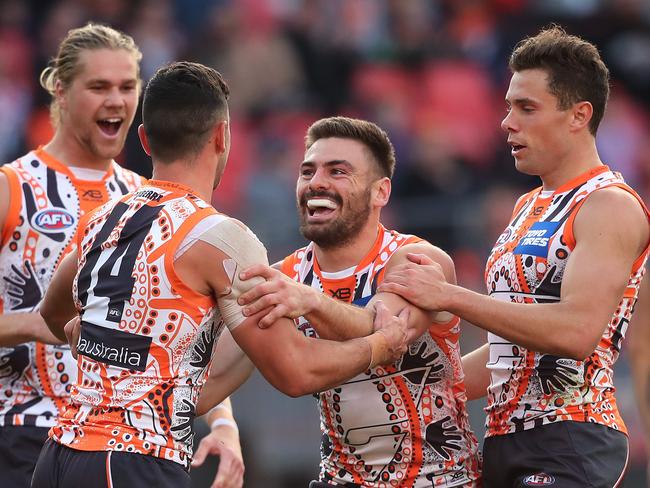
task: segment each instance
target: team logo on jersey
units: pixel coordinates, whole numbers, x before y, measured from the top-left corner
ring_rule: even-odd
[[[86,322],[82,322],[80,336],[77,348],[78,353],[91,358],[99,362],[130,370],[145,371],[152,338],[140,335],[102,327]]]
[[[512,235],[512,228],[508,227],[501,235],[497,241],[495,245],[500,246],[504,244],[509,240]]]
[[[36,213],[32,219],[31,226],[36,230],[43,233],[47,233],[60,232],[71,227],[75,224],[75,218],[70,213],[63,209],[59,208],[47,208]]]
[[[534,486],[532,487],[541,486],[549,486],[555,484],[555,478],[552,476],[542,472],[526,477],[523,481],[526,486]]]
[[[546,258],[548,254],[548,248],[550,240],[560,225],[560,222],[535,222],[530,228],[525,235],[519,242],[517,246],[513,251],[514,254],[520,254],[531,255]]]

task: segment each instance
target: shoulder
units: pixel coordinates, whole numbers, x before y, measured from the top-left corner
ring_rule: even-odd
[[[139,174],[122,166],[114,161],[113,164],[113,173],[121,180],[126,181],[128,190],[132,191],[136,189],[140,186],[146,184],[148,180]]]
[[[538,187],[520,196],[517,200],[514,207],[513,212],[513,216],[522,209],[524,205],[535,197],[540,191],[542,187]]]
[[[576,221],[596,218],[601,221],[606,218],[611,218],[615,221],[621,221],[625,223],[636,223],[642,225],[648,220],[647,212],[640,199],[631,192],[618,186],[610,186],[592,192],[588,195],[579,212]],[[617,222],[611,222],[616,225]]]
[[[311,244],[309,245],[298,249],[272,265],[273,268],[292,278],[296,278],[298,270],[299,269],[304,258],[309,255],[308,249],[311,249]],[[309,257],[306,261],[310,261]]]
[[[452,258],[442,249],[424,240],[406,244],[395,251],[388,261],[387,268],[408,262],[407,254],[424,254],[441,266],[444,273],[448,280],[455,279],[455,268]]]
[[[231,257],[237,259],[241,259],[246,262],[259,262],[261,258],[266,264],[266,249],[262,243],[257,237],[245,224],[238,220],[230,217],[225,217],[202,234],[199,239],[212,245],[225,253]]]
[[[647,211],[641,202],[632,192],[617,186],[611,186],[592,192],[585,200],[575,218],[574,231],[576,242],[584,235],[603,236],[607,234],[613,235],[618,239],[626,239],[638,240],[640,245],[645,248],[650,230]]]

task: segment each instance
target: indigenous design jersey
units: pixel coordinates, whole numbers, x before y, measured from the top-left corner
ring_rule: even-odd
[[[45,290],[62,258],[74,248],[74,238],[80,216],[112,198],[124,195],[141,185],[141,177],[115,163],[101,180],[87,181],[76,178],[69,168],[40,148],[0,168],[7,175],[10,191],[10,207],[0,239],[0,313],[6,314],[37,311]],[[55,424],[56,418],[69,400],[70,388],[76,377],[76,365],[67,346],[54,346],[35,343],[27,343],[16,346],[0,348],[0,425],[31,425],[49,427]]]
[[[197,233],[227,218],[193,194],[190,188],[169,182],[151,181],[134,193],[102,206],[80,225],[79,266],[73,289],[82,320],[78,351],[78,381],[72,389],[72,403],[49,433],[55,440],[71,448],[89,451],[125,451],[150,455],[174,461],[188,468],[192,450],[193,424],[199,392],[207,377],[214,347],[223,325],[216,310],[216,301],[189,288],[174,271],[174,259],[197,239]]]
[[[318,394],[322,435],[320,480],[337,484],[351,483],[371,487],[442,487],[475,486],[473,480],[478,479],[479,461],[476,439],[471,431],[465,407],[466,400],[458,341],[459,335],[459,320],[455,317],[449,324],[433,324],[428,332],[410,346],[408,351],[395,365],[368,370],[340,386]],[[321,272],[311,244],[284,259],[282,271],[293,279],[311,286],[335,298],[363,306],[371,299],[383,277],[386,263],[396,250],[408,243],[419,242],[419,238],[387,230],[380,226],[377,239],[372,249],[356,268],[333,274]],[[298,321],[298,327],[308,336],[317,336],[316,332],[302,316]]]
[[[493,334],[488,334],[490,353],[488,367],[491,371],[491,383],[488,393],[487,437],[520,431],[554,422],[568,420],[597,423],[626,432],[626,428],[618,411],[614,392],[612,367],[617,358],[632,313],[647,256],[647,249],[633,265],[625,292],[610,320],[594,353],[583,362],[530,351]],[[577,213],[590,194],[598,189],[614,186],[622,188],[640,199],[624,182],[620,174],[612,172],[605,166],[600,166],[564,185],[551,194],[537,189],[521,197],[514,211],[512,221],[499,238],[487,262],[485,278],[489,294],[495,299],[520,303],[549,303],[559,301],[562,279],[568,258],[575,246],[573,223]]]

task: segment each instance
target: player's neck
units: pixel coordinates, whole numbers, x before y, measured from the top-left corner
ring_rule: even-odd
[[[337,272],[358,265],[370,251],[375,243],[377,238],[378,228],[378,222],[373,221],[369,222],[353,240],[340,247],[332,248],[321,248],[314,242],[314,249],[320,269],[327,272]]]
[[[201,171],[197,168],[188,168],[188,165],[182,162],[176,162],[167,164],[154,162],[153,167],[152,179],[157,180],[168,181],[181,184],[190,188],[201,198],[210,204],[213,190],[212,186],[213,184],[211,180],[205,177],[205,172]]]
[[[550,170],[540,176],[545,191],[553,191],[566,184],[590,170],[599,166],[604,165],[598,154],[595,141],[588,144],[576,145],[576,149],[560,161]]]
[[[49,154],[62,164],[68,166],[99,170],[108,171],[113,161],[111,158],[99,158],[91,154],[80,145],[74,136],[66,134],[61,130],[56,130],[54,137],[42,148]]]

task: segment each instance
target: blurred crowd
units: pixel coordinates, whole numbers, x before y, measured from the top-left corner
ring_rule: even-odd
[[[106,23],[132,35],[143,52],[142,77],[145,82],[160,65],[176,59],[196,60],[220,70],[230,85],[233,143],[228,170],[212,201],[218,209],[248,223],[266,245],[274,262],[304,243],[296,228],[294,189],[306,128],[319,117],[341,114],[372,120],[387,130],[395,146],[398,162],[391,203],[384,216],[385,225],[425,237],[454,256],[460,283],[482,291],[484,263],[494,240],[503,230],[516,197],[538,181],[516,173],[500,124],[506,108],[503,99],[509,79],[506,60],[516,42],[553,21],[597,44],[612,74],[612,96],[597,139],[603,161],[621,173],[641,193],[650,198],[650,2],[646,0],[33,0],[3,0],[0,9],[0,162],[7,162],[49,139],[51,132],[48,112],[49,96],[38,84],[38,75],[67,31],[90,20]],[[273,397],[266,387],[260,401],[261,380],[256,379],[234,401],[243,434],[253,435],[256,456],[247,466],[252,481],[257,471],[274,473],[275,478],[258,475],[266,486],[288,486],[315,473],[318,441],[315,409],[308,402]],[[618,373],[619,400],[632,434],[640,430],[625,358],[621,359]],[[144,175],[150,174],[150,164],[135,134],[137,116],[120,163]],[[646,456],[640,434],[632,439],[632,460],[640,471]],[[463,345],[466,352],[482,340],[482,334],[467,326]],[[481,407],[474,408],[473,427],[481,433]],[[287,411],[291,412],[288,434],[282,423]],[[266,412],[257,417],[250,403]],[[275,440],[270,446],[261,439],[266,436]]]

